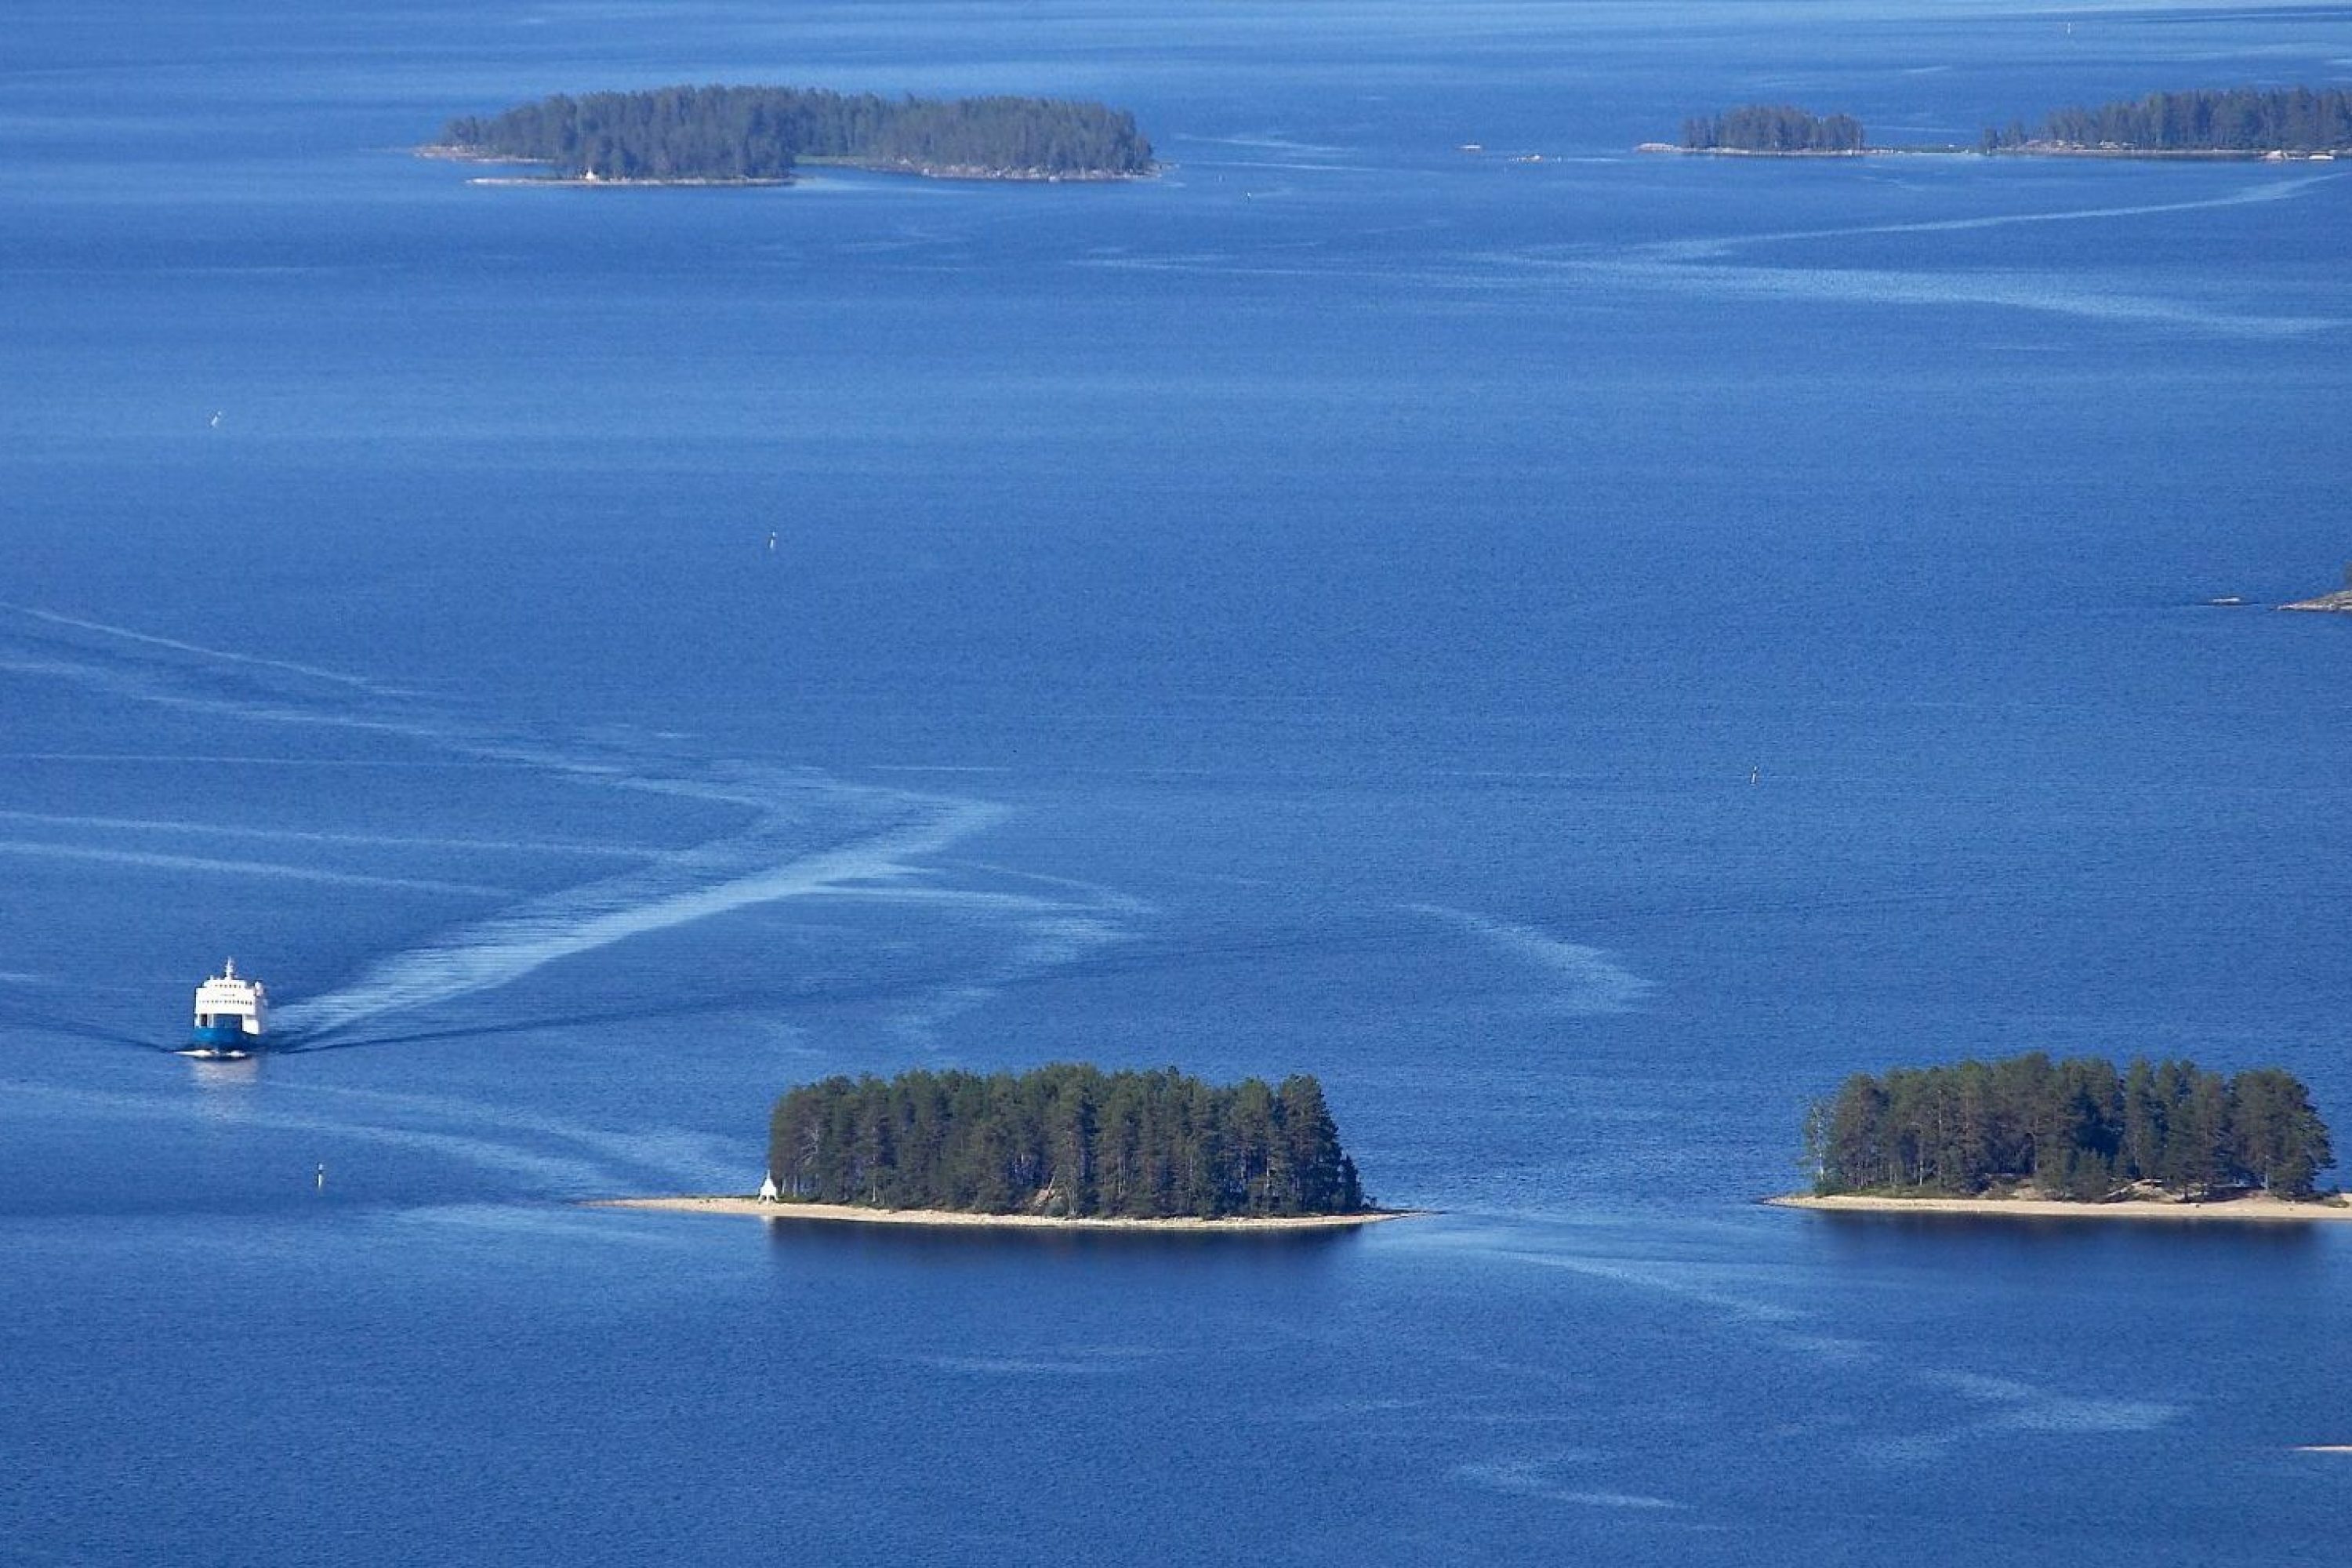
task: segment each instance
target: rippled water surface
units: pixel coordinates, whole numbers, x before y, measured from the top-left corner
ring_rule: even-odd
[[[2347,858],[2345,625],[2248,608],[2333,586],[2345,557],[2347,179],[2330,167],[1904,159],[1767,164],[1634,156],[1689,114],[1759,99],[1854,111],[1885,142],[1971,141],[1981,124],[2158,88],[2344,80],[2352,24],[2333,11],[1665,5],[872,6],[65,7],[12,17],[0,181],[0,1554],[28,1562],[1139,1562],[1856,1563],[1907,1554],[2189,1564],[2331,1561],[2339,1549],[2343,1461],[2295,1447],[2350,1440],[2352,1235],[1843,1222],[1753,1206],[1794,1184],[1801,1110],[1850,1070],[2033,1048],[2289,1067],[2341,1112],[2351,993],[2329,868]],[[1070,1059],[1320,1078],[1375,1194],[1441,1215],[1314,1240],[870,1235],[573,1207],[597,1194],[751,1185],[773,1095],[823,1074]],[[784,192],[486,188],[401,152],[447,119],[545,92],[685,79],[1097,96],[1134,108],[1171,167],[1143,184],[985,187],[832,174]],[[176,1058],[189,988],[227,952],[272,987],[283,1049],[242,1065]]]

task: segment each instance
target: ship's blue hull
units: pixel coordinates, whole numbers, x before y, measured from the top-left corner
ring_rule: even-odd
[[[202,1051],[227,1052],[232,1051],[247,1052],[260,1048],[260,1035],[246,1033],[236,1021],[225,1023],[193,1026],[188,1049]]]

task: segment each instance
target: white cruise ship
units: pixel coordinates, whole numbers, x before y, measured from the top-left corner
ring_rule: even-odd
[[[195,989],[191,1042],[185,1054],[208,1058],[233,1058],[247,1057],[261,1046],[266,1030],[267,989],[260,982],[237,976],[233,960],[228,960],[220,974],[207,979]]]

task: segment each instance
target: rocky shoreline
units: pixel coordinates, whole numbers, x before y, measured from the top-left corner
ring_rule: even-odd
[[[1045,169],[969,164],[928,164],[910,162],[810,156],[797,160],[799,169],[836,169],[955,182],[1056,184],[1104,184],[1152,179],[1165,167],[1158,163],[1140,174],[1112,171],[1056,172]],[[600,175],[592,172],[583,174],[529,174],[472,176],[467,183],[480,185],[532,185],[603,188],[745,188],[789,186],[798,182],[794,175],[729,178],[700,176],[639,178]],[[415,157],[435,161],[520,167],[551,167],[550,160],[512,157],[462,144],[431,143],[410,149]]]
[[[582,1206],[751,1216],[773,1221],[805,1221],[879,1225],[1063,1230],[1090,1229],[1135,1232],[1247,1233],[1340,1229],[1422,1215],[1425,1211],[1380,1209],[1349,1214],[1213,1218],[1185,1216],[1163,1218],[1060,1217],[1019,1214],[992,1214],[922,1209],[896,1210],[829,1204],[766,1200],[748,1195],[677,1195],[592,1200]]]
[[[2042,143],[1990,149],[1969,145],[1867,146],[1856,148],[1780,149],[1717,146],[1694,147],[1671,142],[1647,142],[1635,145],[1635,153],[1707,157],[1805,160],[1924,156],[1969,156],[2008,158],[2066,158],[2169,162],[2240,163],[2334,162],[2339,153],[2325,149],[2304,152],[2256,149],[2178,149],[2089,146],[2061,143]]]
[[[1879,1195],[1794,1194],[1763,1199],[1768,1206],[1845,1214],[2175,1222],[2284,1223],[2352,1221],[2352,1205],[2340,1197],[2290,1201],[2259,1194],[2202,1202],[2177,1199],[2132,1198],[2108,1202],[2079,1202],[2034,1197],[1906,1197]]]

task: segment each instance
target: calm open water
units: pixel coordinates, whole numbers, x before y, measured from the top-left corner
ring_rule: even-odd
[[[2346,1461],[2294,1446],[2352,1440],[2352,1236],[1838,1222],[1751,1205],[1793,1184],[1801,1107],[1852,1069],[2032,1048],[2287,1066],[2352,1122],[2339,868],[2352,859],[2345,624],[2200,605],[2326,589],[2346,557],[2352,178],[2331,168],[1945,161],[1744,164],[1632,156],[1692,113],[1761,98],[1855,111],[1885,141],[1970,140],[1983,123],[2158,88],[2346,80],[2352,15],[2335,8],[1576,4],[862,5],[77,5],[34,0],[0,58],[0,1557],[17,1562],[1856,1563],[1901,1559],[2204,1564],[2342,1562]],[[1317,1071],[1377,1195],[1444,1215],[1311,1242],[861,1235],[572,1208],[594,1194],[750,1186],[772,1097],[807,1077],[1076,1058],[1230,1075]],[[494,190],[400,153],[446,119],[551,91],[684,79],[1098,96],[1134,108],[1175,169],[1148,185],[982,188],[833,176],[785,193]],[[191,986],[228,952],[271,984],[290,1050],[234,1068],[174,1058]]]

